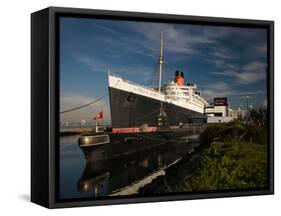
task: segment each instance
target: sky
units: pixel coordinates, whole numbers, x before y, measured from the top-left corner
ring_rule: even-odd
[[[60,17],[60,112],[89,102],[104,95],[104,99],[88,107],[61,115],[61,122],[80,122],[81,118],[91,123],[98,112],[104,111],[104,124],[110,124],[110,114],[107,77],[108,72],[118,75],[125,79],[147,86],[155,86],[157,82],[157,74],[160,45],[160,36],[162,32],[164,40],[164,72],[162,84],[174,79],[174,71],[179,70],[184,72],[186,82],[190,81],[197,84],[198,89],[210,103],[214,97],[227,97],[230,107],[236,109],[240,107],[245,109],[245,97],[249,95],[249,104],[254,107],[264,106],[267,102],[266,93],[267,38],[267,29],[234,27],[199,25],[128,21],[82,18]]]

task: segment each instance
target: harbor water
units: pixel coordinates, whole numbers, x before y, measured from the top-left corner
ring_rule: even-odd
[[[60,139],[60,157],[59,196],[61,199],[76,198],[88,198],[129,195],[138,194],[141,189],[151,183],[152,181],[160,176],[165,177],[166,173],[165,172],[166,169],[175,165],[186,155],[194,150],[199,145],[198,142],[192,142],[188,139],[178,143],[167,144],[151,149],[107,160],[103,160],[92,162],[87,162],[82,151],[77,143],[79,135],[74,135],[72,136],[62,136]]]

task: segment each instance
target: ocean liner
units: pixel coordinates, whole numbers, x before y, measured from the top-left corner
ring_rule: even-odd
[[[189,83],[185,84],[185,79],[183,71],[175,71],[175,80],[162,85],[163,55],[163,39],[161,36],[159,63],[159,81],[157,89],[141,85],[124,79],[115,75],[108,74],[108,80],[111,117],[113,132],[139,132],[143,127],[150,131],[155,131],[160,126],[164,126],[175,127],[190,123],[206,123],[206,118],[204,111],[205,106],[209,106],[208,102],[201,96],[199,91],[197,91],[197,85],[193,83]]]
[[[204,113],[204,108],[209,105],[197,90],[197,85],[192,83],[184,84],[184,73],[180,71],[175,71],[175,80],[163,85],[161,84],[162,80],[163,56],[163,40],[161,36],[161,41],[159,63],[159,80],[157,88],[148,87],[126,80],[114,75],[108,74],[109,94],[111,115],[112,131],[99,131],[97,126],[95,134],[82,134],[78,140],[78,144],[83,151],[87,161],[95,161],[113,158],[136,153],[157,148],[163,145],[189,142],[194,135],[198,135],[205,128],[201,124],[206,122],[206,116]]]

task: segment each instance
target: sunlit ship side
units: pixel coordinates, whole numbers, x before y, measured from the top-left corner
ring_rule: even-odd
[[[188,123],[203,123],[207,120],[204,114],[204,107],[208,105],[207,101],[201,97],[199,92],[196,89],[196,84],[189,83],[185,86],[183,82],[184,78],[183,72],[176,71],[176,81],[172,81],[162,87],[160,91],[134,83],[113,75],[108,75],[108,79],[112,126],[114,130],[135,130],[145,125],[149,128],[157,127],[157,121],[161,105],[166,115],[166,125],[173,126],[177,126]]]

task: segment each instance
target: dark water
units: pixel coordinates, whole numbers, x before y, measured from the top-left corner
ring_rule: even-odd
[[[185,155],[198,145],[197,143],[184,142],[173,144],[166,144],[156,148],[141,152],[113,159],[87,163],[81,150],[77,143],[78,136],[60,137],[60,198],[71,198],[94,197],[105,196],[124,195],[128,195],[137,193],[139,189],[146,185],[159,176],[165,176],[165,169],[175,164]]]

